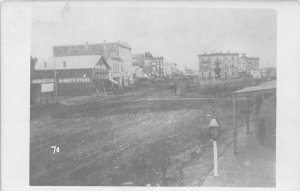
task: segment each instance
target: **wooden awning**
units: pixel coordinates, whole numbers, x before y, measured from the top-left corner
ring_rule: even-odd
[[[257,86],[249,87],[244,88],[244,89],[233,92],[234,95],[239,96],[244,96],[242,95],[246,96],[254,93],[267,92],[273,91],[276,90],[276,80],[272,80],[274,81],[269,81],[261,84]]]
[[[276,80],[271,81],[267,82],[261,84],[257,86],[249,87],[244,88],[244,89],[233,92],[233,119],[234,129],[233,133],[234,145],[234,154],[237,154],[237,128],[238,130],[237,123],[237,119],[236,102],[236,98],[241,96],[246,97],[247,97],[247,131],[248,135],[250,131],[249,128],[249,121],[250,111],[249,107],[250,107],[249,101],[249,97],[253,95],[262,94],[264,98],[264,94],[266,93],[273,92],[276,92]]]

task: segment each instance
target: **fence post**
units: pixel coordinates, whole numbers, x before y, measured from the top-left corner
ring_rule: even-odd
[[[233,94],[233,119],[234,129],[233,134],[234,138],[233,136],[234,140],[234,153],[236,156],[237,152],[237,128],[236,113],[236,96],[237,95]]]
[[[247,96],[247,134],[250,134],[249,120],[250,115],[250,111],[249,106],[250,108],[249,100],[249,96]]]

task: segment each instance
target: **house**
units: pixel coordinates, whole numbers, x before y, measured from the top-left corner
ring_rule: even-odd
[[[57,96],[73,96],[86,95],[109,89],[111,85],[110,79],[111,68],[105,59],[103,55],[83,55],[81,56],[74,56],[54,57],[53,61],[48,61],[41,59],[37,61],[33,75],[31,84],[38,84],[42,87],[46,84],[55,84],[55,79],[57,83],[57,90],[52,90],[57,92]]]

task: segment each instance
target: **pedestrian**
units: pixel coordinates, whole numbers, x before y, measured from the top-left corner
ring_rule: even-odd
[[[174,82],[171,82],[169,86],[170,90],[171,95],[172,94],[174,90]]]
[[[174,93],[176,96],[177,92],[177,86],[174,82]]]

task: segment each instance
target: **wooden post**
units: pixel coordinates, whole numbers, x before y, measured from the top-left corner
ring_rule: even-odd
[[[234,142],[234,155],[238,154],[237,153],[237,126],[236,111],[236,96],[237,95],[233,94],[233,119],[234,129],[233,133],[235,134],[233,134],[234,138],[233,136]]]
[[[247,96],[247,134],[250,134],[249,120],[250,116],[250,111],[249,106],[250,108],[249,100],[249,96]]]
[[[217,145],[217,141],[213,141],[213,146],[214,160],[214,176],[219,176],[218,171],[218,156]]]

